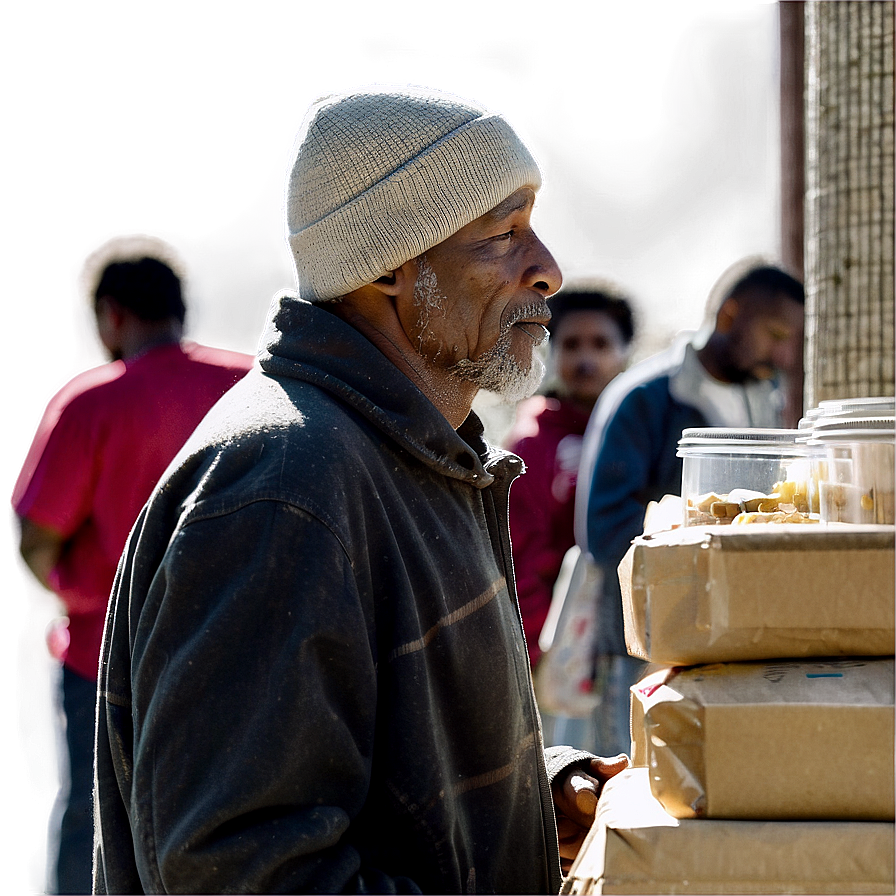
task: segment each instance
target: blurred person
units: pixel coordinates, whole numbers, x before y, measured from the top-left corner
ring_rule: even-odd
[[[556,892],[592,821],[601,783],[628,763],[570,750],[543,751],[513,583],[506,502],[520,459],[487,444],[471,403],[481,387],[517,400],[537,389],[542,370],[535,351],[550,315],[545,299],[561,286],[560,270],[529,222],[541,174],[527,149],[504,119],[456,97],[405,87],[328,97],[311,106],[300,133],[287,191],[287,223],[300,293],[276,298],[255,369],[205,419],[146,506],[125,550],[105,637],[98,713],[96,887],[99,892]]]
[[[629,749],[630,687],[642,673],[645,664],[627,654],[624,638],[622,606],[617,567],[634,538],[642,532],[647,505],[667,494],[680,495],[682,466],[676,450],[683,429],[693,427],[781,427],[784,402],[780,379],[795,369],[803,341],[804,291],[802,284],[781,268],[755,256],[735,263],[716,282],[707,305],[707,319],[698,334],[682,334],[668,349],[631,367],[607,388],[594,410],[585,435],[576,503],[576,539],[591,555],[603,575],[595,646],[597,687],[602,697],[594,721],[594,741],[589,748],[601,751],[620,743]]]
[[[110,241],[87,260],[83,276],[99,337],[111,362],[77,376],[53,398],[46,409],[14,489],[12,504],[21,526],[20,551],[36,580],[59,597],[66,615],[49,628],[48,645],[61,663],[58,708],[62,780],[50,827],[50,893],[91,893],[93,846],[92,789],[97,670],[106,608],[117,564],[132,524],[165,468],[210,407],[249,370],[252,357],[182,340],[186,309],[177,263],[169,246],[150,237],[128,237]]]
[[[574,496],[584,434],[593,406],[609,382],[627,366],[634,336],[634,320],[630,299],[610,283],[581,283],[565,287],[548,301],[553,316],[548,324],[550,361],[554,381],[545,393],[520,402],[515,422],[506,439],[507,448],[525,461],[525,474],[516,480],[510,494],[510,525],[517,590],[530,660],[534,668],[541,655],[538,639],[550,607],[553,589],[566,552],[575,545],[574,526]]]

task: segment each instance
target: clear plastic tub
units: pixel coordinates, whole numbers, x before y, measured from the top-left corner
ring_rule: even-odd
[[[835,506],[843,501],[855,503],[849,496],[851,485],[847,480],[852,474],[844,471],[852,468],[846,462],[844,457],[832,458],[831,463],[836,465],[838,472],[829,471],[828,454],[844,455],[845,450],[826,450],[822,442],[815,439],[816,427],[823,427],[819,432],[843,429],[836,425],[828,426],[844,420],[882,418],[890,418],[896,416],[896,399],[891,396],[873,396],[822,400],[817,407],[809,408],[798,424],[801,433],[800,440],[805,442],[810,456],[813,511],[820,511],[819,482],[826,482],[826,499]],[[847,510],[842,514],[829,506],[824,515],[826,520],[839,521],[841,516],[859,518],[863,514]],[[838,476],[843,489],[836,488]],[[835,442],[842,437],[834,437]]]
[[[862,397],[858,398],[832,399],[821,401],[816,409],[809,412],[807,416],[815,413],[814,422],[819,423],[825,420],[834,419],[859,418],[864,419],[876,417],[893,417],[896,413],[896,400],[892,397]]]
[[[822,521],[859,524],[894,524],[894,457],[896,453],[896,416],[862,417],[823,419],[815,424],[810,444],[818,447],[822,454],[815,463],[820,495],[820,517]]]
[[[710,427],[684,430],[678,446],[678,457],[682,458],[682,500],[683,522],[685,526],[738,524],[764,522],[806,522],[818,520],[817,509],[813,509],[809,452],[804,433],[794,429],[735,429]]]

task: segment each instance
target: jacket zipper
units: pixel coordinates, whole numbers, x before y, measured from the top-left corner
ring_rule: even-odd
[[[516,596],[515,574],[513,569],[509,523],[509,492],[511,484],[520,473],[520,461],[513,456],[499,458],[486,465],[485,469],[495,477],[495,481],[481,492],[489,494],[492,519],[499,537],[502,565],[509,595],[515,606],[521,637],[524,637],[521,614]],[[546,850],[548,858],[548,878],[554,893],[559,893],[563,880],[560,871],[559,845],[556,834],[556,821],[550,784],[543,758],[537,764],[543,816],[551,822],[544,827],[555,831],[555,837],[546,837]],[[527,689],[530,711],[538,729],[538,712],[532,685]]]

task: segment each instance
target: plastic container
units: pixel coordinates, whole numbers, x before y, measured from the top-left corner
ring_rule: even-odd
[[[815,423],[831,419],[886,417],[893,417],[896,413],[896,399],[892,397],[862,397],[858,398],[832,399],[821,401],[816,409],[808,412],[807,416],[815,412]]]
[[[835,431],[843,427],[827,426],[837,421],[857,419],[888,418],[896,416],[896,399],[891,396],[877,396],[822,400],[819,405],[808,410],[798,425],[801,432],[799,440],[806,443],[810,461],[810,501],[813,512],[820,511],[819,481],[833,482],[837,477],[828,471],[828,454],[822,442],[815,439],[816,426],[826,425],[818,432]],[[840,512],[834,512],[829,509],[824,518],[833,521],[839,521]],[[849,486],[846,480],[851,475],[843,472],[844,464],[840,462],[840,476],[844,477],[842,485]],[[835,490],[828,489],[828,501],[842,498]],[[854,517],[861,515],[856,513],[848,513]]]
[[[800,462],[801,468],[793,467],[790,477],[806,482],[806,491],[810,514],[813,519],[820,518],[820,501],[818,483],[818,475],[819,463],[824,459],[824,450],[813,441],[815,423],[821,418],[823,411],[819,408],[812,408],[799,420],[796,441],[803,449],[805,454],[805,459]]]
[[[805,522],[817,519],[817,512],[811,507],[809,449],[798,429],[735,429],[711,427],[687,429],[682,432],[677,454],[682,460],[682,508],[684,526],[719,525],[761,522]]]
[[[860,524],[894,524],[894,457],[896,453],[896,417],[892,416],[822,419],[814,424],[811,443],[823,453],[815,463],[819,489],[821,521]]]

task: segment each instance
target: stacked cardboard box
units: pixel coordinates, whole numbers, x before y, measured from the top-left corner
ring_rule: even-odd
[[[563,893],[672,894],[893,894],[893,825],[879,822],[707,820],[674,818],[651,794],[648,768],[630,768],[607,783],[598,806],[597,818],[564,885]]]
[[[894,893],[894,527],[782,526],[677,529],[638,538],[620,568],[629,652],[655,664],[654,670],[632,689],[632,771],[604,791],[597,821],[565,885],[564,892],[712,893]]]

